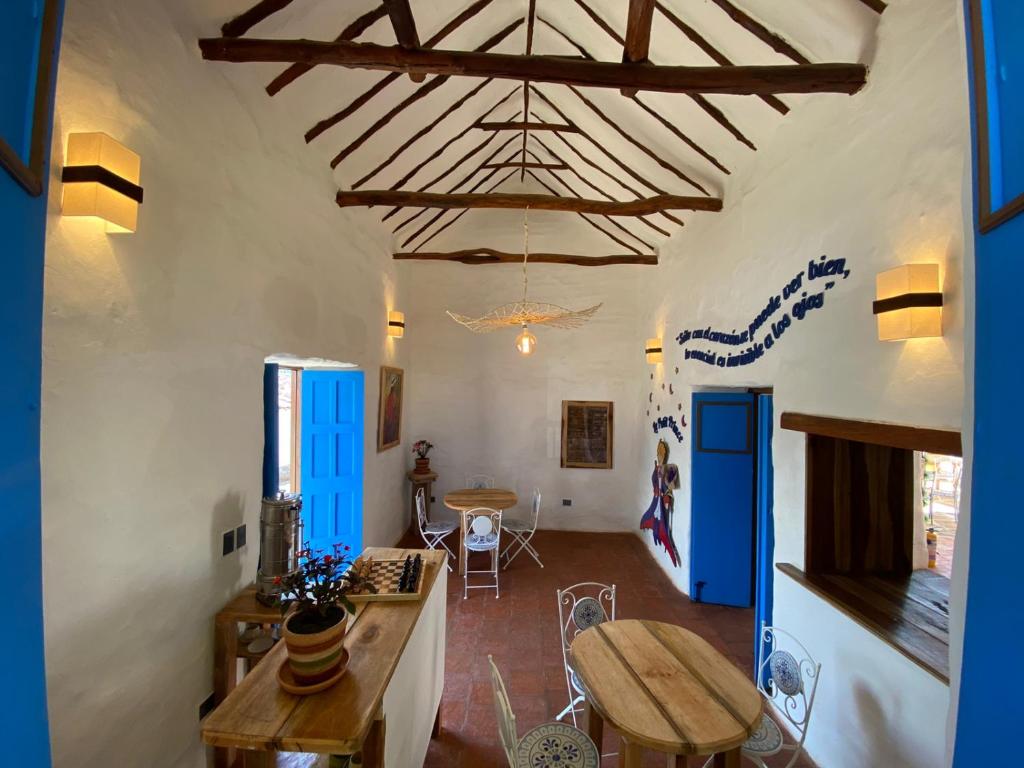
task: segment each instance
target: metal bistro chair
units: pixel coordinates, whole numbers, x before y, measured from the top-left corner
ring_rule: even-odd
[[[796,744],[786,744],[782,730],[767,712],[763,713],[758,727],[742,748],[742,754],[760,768],[767,768],[765,759],[783,752],[792,752],[792,757],[779,768],[792,768],[802,754],[820,672],[821,665],[813,660],[802,644],[784,630],[762,624],[759,645],[757,673],[757,686],[768,705],[767,709],[773,709],[785,719],[798,737]],[[705,768],[711,764],[713,757],[705,764]]]
[[[496,589],[496,599],[500,598],[498,571],[502,511],[481,507],[463,512],[463,538],[462,553],[464,568],[464,599],[468,599],[468,588]],[[492,568],[481,570],[469,570],[468,552],[491,552]],[[468,583],[470,574],[492,574],[494,579],[494,584],[476,585],[470,586]]]
[[[439,543],[448,553],[450,557],[447,561],[449,571],[453,570],[451,562],[455,555],[443,540],[458,528],[458,523],[454,521],[443,521],[429,522],[426,515],[425,491],[421,487],[417,492],[415,497],[419,530],[427,548],[434,550]]]
[[[482,474],[466,475],[466,488],[477,490],[484,489],[494,489],[495,483],[493,476]]]
[[[616,596],[616,585],[610,586],[592,582],[584,582],[557,591],[560,631],[564,666],[569,698],[569,705],[559,713],[556,719],[561,720],[568,714],[572,715],[573,723],[577,725],[576,714],[582,710],[576,707],[585,700],[585,692],[582,683],[569,663],[569,651],[572,642],[578,634],[598,624],[615,619]]]
[[[524,550],[543,568],[544,566],[540,559],[539,554],[530,542],[536,531],[538,523],[541,499],[540,489],[534,489],[530,518],[526,521],[510,518],[506,518],[503,523],[503,528],[510,535],[511,539],[502,554],[507,559],[504,568],[507,568],[519,553]],[[514,553],[509,552],[516,546]]]
[[[503,681],[492,657],[488,655],[500,739],[510,768],[599,768],[600,756],[597,747],[587,734],[568,724],[558,723],[542,724],[527,732],[522,739],[518,738],[516,722]]]

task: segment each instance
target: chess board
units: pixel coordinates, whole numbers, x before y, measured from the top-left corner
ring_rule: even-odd
[[[397,601],[418,600],[422,598],[423,572],[424,565],[421,569],[411,592],[399,592],[399,582],[405,563],[405,559],[389,560],[378,560],[366,557],[359,557],[353,567],[363,571],[377,588],[377,594],[369,591],[348,594],[348,598],[354,603],[381,601]]]

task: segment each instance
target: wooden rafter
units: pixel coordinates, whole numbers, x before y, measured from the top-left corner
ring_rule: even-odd
[[[239,37],[260,22],[291,4],[292,0],[261,0],[246,11],[222,25],[221,31],[223,36],[227,38]]]
[[[655,0],[629,0],[626,28],[622,59],[623,63],[644,63],[648,61],[650,41]],[[631,97],[636,94],[636,89],[625,88],[621,90],[623,96]]]
[[[398,44],[404,49],[415,49],[421,47],[414,17],[408,0],[382,0],[390,18]],[[425,77],[424,73],[409,73],[410,79],[416,82],[422,82]]]
[[[392,73],[383,78],[377,83],[340,110],[329,117],[319,122],[305,134],[305,141],[309,143],[324,132],[347,118],[390,85],[399,79],[400,74]],[[495,0],[478,0],[455,17],[425,43],[425,47],[432,47],[440,43],[449,35],[492,3]]]
[[[382,5],[364,14],[347,26],[334,40],[340,41],[345,40],[354,40],[378,21],[387,15],[385,8]],[[266,92],[271,96],[275,95],[288,85],[292,83],[300,77],[313,69],[311,65],[301,64],[292,64],[266,86]]]
[[[737,24],[782,55],[799,64],[808,64],[809,60],[780,35],[772,31],[745,12],[738,8],[729,0],[711,0]]]
[[[490,248],[477,248],[448,252],[397,252],[392,255],[395,260],[446,261],[470,265],[480,265],[510,263],[517,264],[523,262],[523,254],[498,251]],[[658,257],[654,254],[644,255],[620,254],[604,256],[586,256],[557,253],[529,253],[529,263],[559,264],[592,267],[614,265],[657,265]]]
[[[561,125],[552,123],[547,123],[524,121],[495,122],[477,121],[473,126],[478,129],[488,131],[541,131],[575,133],[579,133],[580,129],[572,124]]]
[[[410,106],[425,97],[448,81],[451,76],[441,75],[422,85],[413,93],[375,122],[365,131],[339,152],[331,161],[331,167],[335,168],[392,120]],[[482,44],[476,51],[486,51],[500,43],[519,27],[523,23],[521,19],[510,24]]]
[[[792,65],[709,67],[621,64],[560,57],[515,55],[472,51],[413,49],[367,43],[237,38],[212,38],[199,41],[204,59],[233,62],[286,62],[329,65],[396,72],[419,72],[447,77],[456,76],[486,77],[614,89],[629,88],[670,93],[709,93],[747,95],[798,93],[856,93],[866,85],[867,68],[861,63],[825,63]]]
[[[529,129],[526,124],[529,120],[530,111],[529,102],[530,96],[529,81],[525,81],[523,91],[523,115],[524,125],[522,131],[522,160],[523,166],[520,177],[521,182],[525,179],[526,150]],[[527,34],[525,52],[527,56],[532,54],[536,14],[536,0],[529,0],[527,15]]]
[[[519,161],[505,162],[488,164],[483,167],[487,169],[513,167],[526,169],[529,168],[538,170],[557,171],[562,171],[570,169],[565,163],[547,163],[539,161],[535,162],[525,161]]]
[[[578,199],[532,194],[507,194],[497,195],[459,194],[382,190],[368,190],[352,191],[339,190],[335,200],[340,207],[387,205],[449,209],[473,208],[500,209],[529,207],[538,210],[563,211],[634,217],[667,210],[722,211],[722,202],[719,198],[673,195],[661,195],[629,201],[610,201],[590,199]]]

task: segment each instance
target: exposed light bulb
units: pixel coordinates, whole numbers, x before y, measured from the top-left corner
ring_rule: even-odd
[[[524,323],[521,333],[517,336],[515,345],[518,352],[524,356],[528,356],[532,354],[536,348],[537,342],[536,336],[530,332]]]

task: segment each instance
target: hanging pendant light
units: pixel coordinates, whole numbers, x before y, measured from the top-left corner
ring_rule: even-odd
[[[528,278],[527,271],[529,252],[528,207],[524,213],[523,301],[504,304],[477,318],[446,311],[452,319],[476,333],[487,333],[499,328],[521,326],[521,331],[516,340],[516,349],[524,356],[532,355],[536,347],[538,338],[529,330],[529,325],[543,325],[565,329],[573,329],[582,326],[603,304],[598,304],[582,310],[570,310],[554,304],[527,301]]]

